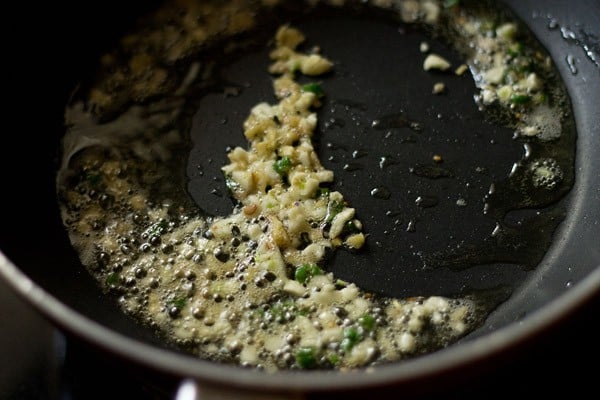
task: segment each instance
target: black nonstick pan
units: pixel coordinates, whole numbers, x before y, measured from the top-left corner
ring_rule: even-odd
[[[328,266],[335,274],[375,292],[395,296],[430,294],[451,295],[475,291],[489,291],[496,300],[511,296],[488,317],[483,326],[450,348],[408,361],[382,366],[369,373],[284,372],[273,375],[199,360],[172,349],[120,311],[114,301],[105,297],[76,257],[60,219],[56,197],[57,150],[64,131],[63,111],[78,82],[87,80],[98,59],[130,25],[133,20],[155,4],[121,6],[111,3],[96,4],[92,10],[76,5],[56,21],[40,21],[41,28],[60,23],[71,30],[48,31],[47,46],[36,43],[35,60],[44,59],[42,66],[23,53],[19,59],[29,61],[17,73],[35,84],[23,91],[19,103],[26,112],[10,136],[11,159],[3,157],[2,232],[0,239],[0,273],[14,289],[60,327],[90,344],[134,363],[183,379],[190,378],[208,393],[241,389],[250,393],[300,397],[306,392],[409,385],[470,368],[546,330],[598,294],[600,283],[600,206],[600,156],[598,97],[600,92],[599,5],[592,1],[564,2],[506,1],[510,8],[532,31],[551,56],[568,91],[577,134],[571,190],[547,202],[514,212],[515,221],[532,217],[540,210],[553,218],[520,231],[518,238],[527,250],[517,246],[488,246],[486,239],[497,221],[482,212],[484,199],[491,184],[502,180],[525,151],[520,143],[512,139],[512,132],[481,119],[473,99],[474,85],[470,79],[447,79],[448,96],[431,97],[432,78],[406,56],[418,57],[418,46],[426,38],[411,30],[401,31],[382,16],[334,11],[296,21],[313,43],[322,46],[343,68],[323,81],[328,93],[319,116],[321,123],[316,147],[326,167],[334,169],[340,189],[357,209],[363,210],[370,237],[368,250],[360,254],[338,252]],[[244,145],[239,131],[248,109],[260,99],[271,97],[271,78],[265,71],[266,48],[257,47],[225,60],[219,89],[205,94],[189,127],[194,146],[187,157],[187,190],[194,201],[209,214],[225,214],[231,207],[217,169],[224,164],[227,146]],[[456,55],[440,41],[432,41],[436,51],[457,62]],[[474,138],[466,140],[462,132],[478,132]],[[433,155],[441,155],[444,163],[431,163]],[[473,252],[457,251],[465,245]]]

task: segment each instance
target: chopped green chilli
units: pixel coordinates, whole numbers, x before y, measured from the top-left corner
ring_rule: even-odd
[[[317,367],[317,361],[316,350],[311,347],[300,347],[296,352],[296,362],[299,367],[303,369],[309,369]]]
[[[290,170],[292,166],[291,160],[287,157],[283,156],[285,157],[279,158],[281,159],[276,160],[273,166],[274,170],[280,175],[282,176],[286,176]]]
[[[308,92],[313,93],[318,97],[323,97],[325,93],[324,92],[320,83],[309,83],[302,86],[301,89],[304,92]]]
[[[529,103],[531,100],[531,96],[527,95],[513,95],[512,97],[511,95],[510,101],[511,103],[521,105]]]

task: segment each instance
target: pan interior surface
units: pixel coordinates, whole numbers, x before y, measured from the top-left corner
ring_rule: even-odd
[[[357,19],[352,16],[326,16],[330,24],[314,19],[297,22],[313,43],[319,45],[342,66],[333,76],[322,79],[327,95],[319,115],[320,126],[318,150],[325,165],[336,172],[336,182],[357,210],[375,210],[372,217],[362,217],[376,245],[363,255],[338,252],[330,267],[338,276],[359,282],[372,290],[394,295],[412,295],[428,293],[454,294],[472,290],[526,282],[530,286],[539,272],[530,273],[518,263],[503,260],[461,271],[444,268],[431,272],[422,268],[422,253],[431,253],[443,246],[455,247],[458,242],[472,242],[490,235],[497,222],[482,213],[484,197],[491,183],[507,175],[513,163],[523,157],[523,146],[512,139],[511,130],[483,120],[471,97],[475,89],[471,80],[452,76],[444,79],[448,89],[447,96],[431,96],[430,91],[438,76],[422,71],[418,47],[425,37],[409,28],[400,33],[397,26],[381,23],[376,19]],[[239,131],[244,114],[257,99],[270,97],[270,78],[264,71],[265,48],[252,52],[246,52],[241,61],[233,61],[224,66],[221,78],[205,93],[190,127],[194,146],[187,161],[189,192],[201,208],[210,213],[220,214],[223,207],[231,207],[226,196],[217,196],[212,189],[224,191],[217,171],[228,146],[243,145]],[[387,64],[362,54],[361,63],[351,64],[351,51],[335,43],[349,27],[354,34],[353,43],[364,37],[355,32],[369,32],[370,43],[381,43],[382,54],[412,54],[413,64],[400,59]],[[414,166],[430,163],[435,154],[443,156],[443,168],[451,167],[452,176],[431,179],[414,174]],[[93,298],[85,302],[92,317],[109,326],[119,320],[112,305],[99,306]],[[393,115],[421,124],[421,131],[402,126],[379,130],[376,122]],[[561,250],[554,247],[541,265],[541,271],[547,272],[561,257]],[[594,218],[580,198],[571,196],[560,206],[576,204],[575,212]],[[458,64],[459,57],[441,43],[429,40],[437,51]],[[375,268],[356,268],[349,277],[344,277],[344,266],[354,261],[373,264]],[[92,282],[73,270],[80,287],[98,294]],[[216,129],[230,131],[232,135],[217,136],[215,142],[200,133]],[[386,188],[390,193],[387,199],[370,195],[375,188]],[[522,311],[500,314],[506,316],[523,316],[522,305],[513,301],[508,303],[508,310],[514,304]],[[405,92],[399,94],[397,85],[386,85],[389,76],[397,79]],[[438,203],[430,207],[414,204],[418,197]],[[568,216],[562,232],[574,232],[572,219]],[[43,278],[43,272],[34,273],[49,288],[59,284]],[[124,322],[115,328],[131,334],[129,323]],[[368,81],[363,82],[355,76],[375,72]],[[73,303],[80,301],[80,296],[60,294]],[[140,335],[144,341],[154,342],[142,328]],[[394,73],[396,68],[373,67],[373,65],[394,65],[403,72]],[[341,137],[351,131],[354,141],[350,143]],[[519,290],[516,296],[529,298],[529,291]],[[466,131],[479,132],[472,138],[464,139]],[[458,199],[466,200],[466,208],[455,204]],[[524,212],[514,221],[529,217],[533,214]],[[587,262],[588,268],[598,264],[596,258]],[[64,247],[65,259],[74,256]],[[416,231],[405,231],[412,221]],[[387,259],[402,260],[390,266]],[[534,257],[536,265],[545,252]],[[395,35],[403,39],[396,41],[387,40]],[[380,167],[383,157],[391,162]],[[245,76],[249,64],[252,77]],[[104,317],[97,318],[94,310],[98,310]],[[416,286],[421,292],[409,293]],[[431,279],[434,272],[440,278]],[[395,279],[388,277],[391,270]],[[200,164],[203,174],[198,174]],[[402,86],[407,82],[414,86]],[[386,143],[384,152],[381,143]]]
[[[334,171],[337,179],[331,188],[343,192],[362,220],[368,239],[363,252],[338,251],[327,261],[327,269],[341,279],[358,283],[367,290],[390,296],[450,295],[516,285],[540,262],[563,213],[558,207],[551,207],[539,214],[540,207],[527,209],[519,205],[519,194],[501,188],[512,169],[529,158],[541,158],[552,151],[537,148],[533,155],[527,141],[514,140],[514,128],[503,126],[482,112],[473,97],[477,91],[471,75],[425,71],[422,65],[426,55],[418,49],[426,42],[431,52],[442,55],[458,67],[464,59],[450,45],[416,27],[402,23],[386,14],[363,10],[357,13],[329,9],[290,20],[310,38],[308,46],[319,44],[339,66],[321,81],[326,94],[318,111],[319,128],[315,137],[316,149],[325,167]],[[197,204],[209,213],[225,216],[232,208],[221,167],[228,162],[226,149],[246,145],[240,129],[252,105],[271,97],[272,76],[265,72],[264,63],[270,51],[269,47],[244,53],[222,69],[222,85],[201,100],[191,128],[193,146],[187,163],[188,189]],[[565,165],[572,163],[574,130],[556,147],[565,147]],[[498,210],[484,212],[491,187],[497,187]],[[505,238],[494,240],[490,235],[500,233],[505,211],[515,208],[506,218]],[[566,179],[565,186],[542,201],[557,202],[570,185]],[[445,83],[446,93],[437,95],[431,92],[437,82]]]

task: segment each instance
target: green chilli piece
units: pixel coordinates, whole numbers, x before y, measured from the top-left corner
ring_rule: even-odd
[[[338,202],[334,200],[328,203],[327,210],[327,214],[325,220],[328,223],[332,221],[336,215],[340,213],[344,208],[344,204]]]
[[[316,350],[311,347],[300,347],[296,352],[295,356],[296,362],[299,367],[303,369],[309,369],[317,367],[317,359]]]
[[[309,92],[314,93],[318,98],[323,97],[325,93],[324,92],[320,83],[309,83],[302,86],[301,89],[302,92]]]
[[[358,318],[358,323],[362,326],[364,330],[368,331],[372,331],[374,328],[376,324],[376,320],[373,316],[369,314],[366,314]]]
[[[357,328],[353,327],[346,327],[343,332],[344,338],[340,345],[344,352],[348,352],[358,343],[363,339],[362,335],[359,332]]]
[[[184,307],[185,306],[187,302],[187,298],[183,297],[179,297],[181,298],[176,298],[169,302],[168,305],[176,307],[180,309]]]
[[[291,161],[288,157],[284,156],[274,162],[273,167],[276,172],[282,177],[287,175],[290,170],[292,165]]]
[[[105,281],[107,285],[116,285],[120,280],[120,275],[117,273],[111,273],[106,277],[106,281]]]
[[[314,276],[323,274],[323,272],[321,268],[318,265],[314,264],[310,264],[310,272],[311,276]]]
[[[531,96],[527,95],[523,95],[515,94],[510,97],[510,102],[514,104],[521,105],[529,103],[531,100]]]
[[[309,275],[308,270],[304,265],[299,267],[295,270],[295,274],[294,276],[295,280],[303,284],[307,282],[309,279]]]
[[[326,358],[329,363],[334,366],[338,365],[339,364],[341,360],[339,355],[335,353],[329,353]]]
[[[295,280],[303,284],[308,282],[312,277],[317,275],[321,275],[323,272],[319,266],[315,264],[303,264],[296,269],[294,276]]]

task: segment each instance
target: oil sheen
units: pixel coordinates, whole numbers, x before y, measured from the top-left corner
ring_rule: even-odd
[[[63,220],[82,262],[110,298],[116,300],[121,310],[155,331],[166,343],[205,359],[272,371],[283,369],[355,369],[408,359],[451,345],[481,325],[489,313],[511,290],[501,289],[395,297],[371,291],[328,270],[328,261],[334,252],[357,257],[384,242],[389,229],[369,218],[371,211],[352,204],[351,173],[387,174],[402,164],[402,155],[379,154],[354,144],[351,138],[339,143],[319,143],[321,131],[343,131],[351,125],[376,132],[385,139],[417,146],[428,131],[428,121],[415,121],[403,111],[394,110],[363,120],[371,105],[344,99],[328,102],[327,77],[344,73],[344,67],[317,46],[319,38],[307,37],[290,23],[325,13],[374,16],[401,29],[415,29],[435,41],[443,41],[462,57],[462,62],[446,69],[443,63],[423,63],[434,82],[468,74],[475,82],[474,102],[487,119],[514,132],[514,140],[526,149],[502,178],[495,179],[481,202],[481,212],[496,227],[479,241],[418,254],[424,269],[458,271],[501,261],[535,269],[564,213],[558,205],[572,186],[575,131],[568,101],[549,56],[509,14],[471,1],[455,5],[430,0],[290,2],[238,0],[224,3],[184,1],[159,8],[119,41],[114,51],[101,56],[95,80],[85,83],[64,112],[67,124],[57,185]],[[214,99],[239,98],[253,84],[240,77],[237,84],[223,79],[222,69],[243,53],[268,46],[268,57],[251,59],[263,67],[272,84],[259,102],[218,117],[224,132],[240,112],[238,136],[225,139],[218,133],[204,140],[228,141],[221,154],[204,157],[191,169],[187,167],[195,144],[190,132],[199,111]],[[419,235],[420,214],[411,215],[387,205],[395,200],[395,186],[373,184],[366,197],[381,203],[385,221],[406,235]],[[413,179],[442,182],[460,178],[437,152],[428,163],[413,164],[405,172]],[[445,200],[441,195],[423,192],[412,193],[411,205],[421,214],[435,210]],[[219,205],[213,208],[192,193],[188,184],[196,178],[205,182],[202,195]],[[324,104],[345,114],[320,120]],[[451,200],[459,210],[471,204],[461,197]],[[423,60],[435,53],[423,44]],[[437,91],[422,96],[453,95]],[[333,155],[321,160],[321,152]]]

